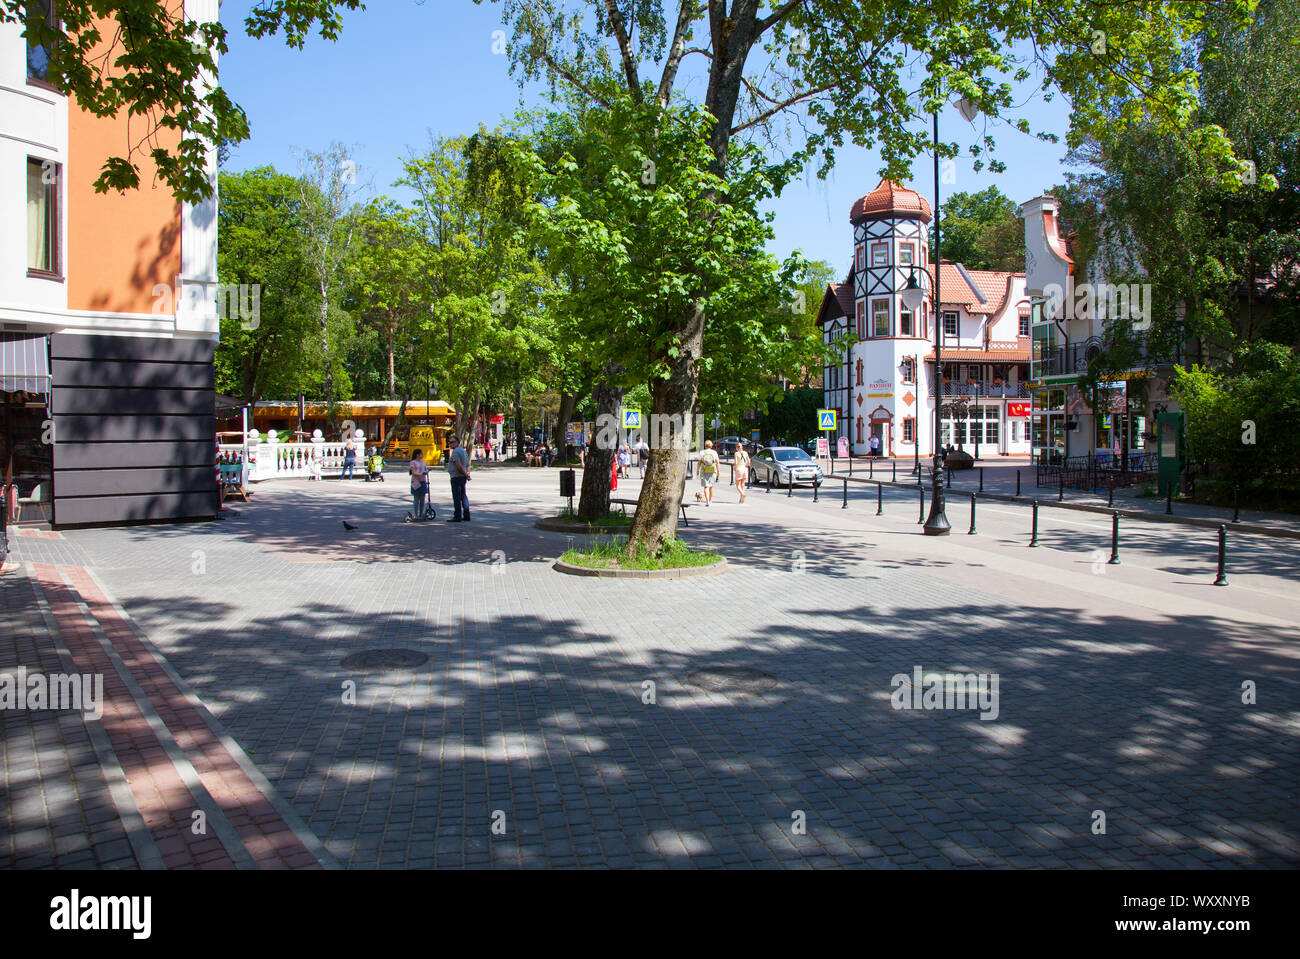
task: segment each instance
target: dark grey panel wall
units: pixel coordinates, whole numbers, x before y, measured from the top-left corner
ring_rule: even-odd
[[[120,496],[85,498],[70,498],[62,502],[56,501],[56,523],[61,526],[80,526],[203,518],[214,516],[216,507],[215,493],[179,494],[156,493],[142,496]]]
[[[51,341],[52,414],[54,421],[54,523],[63,526],[214,517],[217,507],[213,462],[215,398],[212,359],[216,344],[201,340],[55,334]]]

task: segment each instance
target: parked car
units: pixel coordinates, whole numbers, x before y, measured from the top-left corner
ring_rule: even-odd
[[[751,440],[737,436],[726,436],[715,442],[714,448],[721,457],[728,458],[734,455],[735,450],[737,446],[741,446],[748,452],[753,452],[754,446]]]
[[[762,447],[752,456],[753,473],[752,484],[770,482],[774,485],[787,485],[791,483],[811,483],[820,487],[825,474],[816,460],[801,448],[788,446]]]

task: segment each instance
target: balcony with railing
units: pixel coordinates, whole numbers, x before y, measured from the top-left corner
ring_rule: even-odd
[[[1002,398],[1015,399],[1029,397],[1030,393],[1027,382],[1005,382],[978,380],[954,380],[937,384],[942,391],[941,395],[945,397],[959,397],[963,396],[998,399]],[[932,382],[929,395],[936,395],[936,384]]]
[[[1033,361],[1034,377],[1082,374],[1087,370],[1089,363],[1101,355],[1105,348],[1105,343],[1101,337],[1094,336],[1082,341],[1042,352]],[[1180,350],[1170,353],[1157,351],[1143,343],[1136,358],[1129,368],[1133,370],[1144,370],[1163,365],[1173,365],[1181,362]]]

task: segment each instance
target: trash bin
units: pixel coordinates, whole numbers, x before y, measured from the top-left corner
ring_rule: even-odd
[[[573,468],[560,471],[560,486],[559,495],[563,497],[572,497],[576,495],[576,472]]]

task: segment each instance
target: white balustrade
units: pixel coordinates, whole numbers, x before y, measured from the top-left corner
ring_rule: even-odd
[[[218,447],[218,452],[242,457],[245,467],[245,481],[252,482],[281,478],[306,478],[312,476],[312,458],[319,458],[321,465],[321,475],[341,475],[346,451],[346,442],[326,442],[320,430],[316,430],[309,443],[281,443],[275,430],[269,430],[264,437],[254,428],[248,432],[248,444],[223,444]],[[353,435],[356,469],[364,475],[364,432],[356,431]]]

